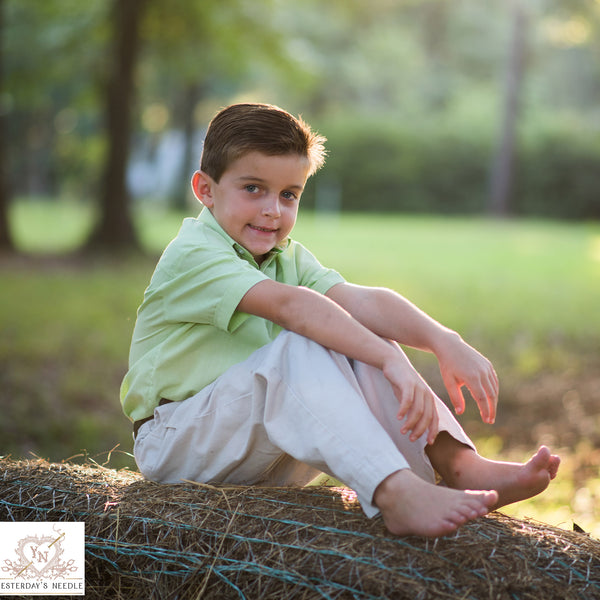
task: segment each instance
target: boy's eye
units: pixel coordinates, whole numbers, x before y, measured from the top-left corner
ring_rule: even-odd
[[[259,189],[257,185],[253,184],[247,184],[244,189],[248,192],[250,193],[254,193],[258,192]]]
[[[283,192],[282,195],[283,198],[287,200],[292,200],[292,201],[297,199],[297,195],[292,192]]]

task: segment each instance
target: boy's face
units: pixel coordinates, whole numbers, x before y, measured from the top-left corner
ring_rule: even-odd
[[[192,186],[197,197],[212,213],[217,221],[229,236],[249,251],[260,265],[267,253],[288,236],[296,221],[300,197],[303,191],[308,175],[309,163],[307,158],[295,154],[287,155],[269,156],[258,152],[251,152],[232,163],[222,176],[218,184],[204,172],[196,172],[192,180]]]

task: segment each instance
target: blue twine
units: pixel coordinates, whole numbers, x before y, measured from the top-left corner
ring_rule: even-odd
[[[224,573],[247,571],[275,577],[290,584],[308,586],[317,591],[327,600],[329,596],[312,585],[325,583],[329,588],[340,586],[343,591],[360,594],[359,598],[372,598],[352,588],[315,577],[307,579],[293,573],[224,557],[218,559],[227,564],[213,566],[212,571],[244,599],[242,591],[226,577]],[[186,552],[185,557],[190,563],[187,569],[181,569],[182,553],[145,545],[143,552],[137,544],[129,554],[143,554],[155,561],[176,563],[179,569],[175,571],[159,571],[165,574],[182,575],[202,568],[202,559],[214,560],[214,556]],[[410,568],[391,568],[383,564],[374,554],[370,558],[353,556],[334,550],[311,548],[309,552],[372,566],[391,573],[406,572],[411,578],[430,583],[443,584],[454,593],[458,591],[448,582],[428,577]],[[225,533],[184,523],[177,523],[176,528],[254,544],[267,544],[285,549],[307,551],[304,547],[292,544],[285,544],[258,538],[250,538],[232,533]],[[99,542],[107,542],[105,546],[92,542],[86,540],[86,551],[92,556],[105,561],[118,571],[117,564],[104,554],[108,549],[127,556],[126,544],[103,538],[94,538]],[[297,527],[305,528],[308,524],[294,520],[254,515],[211,506],[213,511],[229,518],[240,516]],[[32,507],[0,500],[0,505],[5,506],[13,521],[11,508],[25,508],[36,513],[59,512],[72,518],[89,516],[89,512],[64,509]],[[568,570],[575,578],[585,582],[595,589],[600,589],[600,584],[589,579],[571,565],[538,548],[538,554]],[[311,529],[339,535],[349,535],[371,541],[376,541],[378,537],[368,533],[352,531],[321,525],[310,525]],[[31,484],[27,481],[16,481],[19,485],[81,497],[81,492]],[[401,538],[386,538],[394,543],[409,548],[414,552],[434,554],[431,550],[414,546]],[[305,508],[304,504],[283,500],[277,500],[249,494],[248,497],[277,504]],[[172,528],[174,523],[156,518],[139,517],[135,521]],[[557,581],[561,580],[544,567],[534,564],[532,566]],[[348,511],[323,507],[312,507],[315,511],[320,510],[343,513]],[[475,576],[485,579],[484,575],[475,570],[470,570]],[[452,561],[438,554],[437,558],[453,565]],[[105,488],[107,484],[91,482],[95,487]],[[176,503],[193,509],[195,503]],[[484,538],[492,539],[483,532],[477,532]],[[101,557],[92,551],[104,550]],[[104,499],[95,499],[97,504],[104,504]],[[115,519],[117,515],[107,514],[108,518]],[[316,496],[331,498],[326,495],[312,494]],[[525,559],[518,551],[516,556]],[[146,574],[157,573],[149,570]]]

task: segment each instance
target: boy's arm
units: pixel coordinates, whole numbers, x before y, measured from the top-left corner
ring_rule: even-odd
[[[483,422],[494,423],[499,386],[497,376],[490,362],[478,352],[470,346],[455,332],[443,326],[400,295],[390,289],[366,287],[343,283],[331,288],[326,294],[351,314],[357,320],[377,335],[394,340],[402,344],[434,353],[438,360],[443,379],[453,405],[458,414],[464,412],[465,402],[462,391],[462,385],[466,386],[477,403]]]
[[[288,285],[268,279],[256,284],[247,292],[238,305],[238,310],[265,318],[289,330],[307,337],[328,348],[381,369],[393,388],[399,403],[398,419],[407,418],[402,428],[403,433],[411,432],[411,439],[416,440],[427,431],[428,442],[432,444],[438,432],[438,419],[435,407],[435,394],[412,366],[399,346],[384,339],[364,326],[337,302],[319,293],[307,288]]]

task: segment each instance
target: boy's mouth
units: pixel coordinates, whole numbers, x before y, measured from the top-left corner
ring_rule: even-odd
[[[250,228],[257,231],[268,233],[273,233],[277,231],[277,228],[269,228],[261,227],[253,225],[249,225]]]

